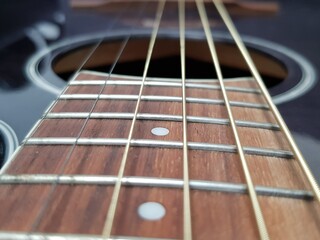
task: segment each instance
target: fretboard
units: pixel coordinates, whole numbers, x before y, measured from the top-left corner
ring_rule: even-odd
[[[84,71],[77,75],[54,103],[50,105],[43,117],[25,139],[24,143],[4,169],[0,178],[0,239],[9,239],[59,235],[66,238],[102,239],[115,184],[120,181],[120,192],[111,233],[114,238],[129,239],[183,239],[183,128],[181,79],[147,78],[144,84],[140,105],[136,117],[135,110],[142,81],[141,77],[113,75]],[[194,239],[258,239],[259,235],[237,149],[219,84],[216,80],[186,79],[188,161],[192,230]],[[249,77],[225,80],[226,89],[250,172],[271,239],[316,239],[320,236],[319,223],[320,210],[307,181],[286,140],[255,81]],[[123,175],[119,180],[119,171],[132,122],[135,117],[135,123]],[[161,206],[159,211],[148,216],[140,212],[144,203],[154,202]],[[147,207],[147,213],[155,209]]]

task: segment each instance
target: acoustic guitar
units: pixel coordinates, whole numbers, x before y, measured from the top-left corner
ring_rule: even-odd
[[[43,99],[55,98],[11,156],[17,140],[8,120],[2,124],[2,134],[8,133],[3,142],[11,143],[11,149],[2,150],[2,156],[8,155],[0,174],[0,239],[187,239],[320,239],[320,192],[316,181],[276,105],[295,99],[314,86],[316,73],[309,61],[296,52],[278,44],[252,37],[241,37],[228,12],[237,17],[257,11],[269,13],[278,8],[273,4],[245,4],[234,1],[169,1],[96,1],[95,13],[107,19],[106,30],[97,35],[94,25],[89,33],[54,41],[52,32],[46,35],[51,44],[32,55],[23,67],[33,87],[26,95],[33,95],[33,101],[38,101],[34,89],[46,94]],[[46,31],[52,25],[37,26],[37,33],[30,28],[24,33],[40,45],[44,43],[35,34]],[[87,1],[74,1],[75,7],[87,7]],[[25,115],[21,115],[16,121],[23,122]],[[3,105],[14,108],[8,100]]]

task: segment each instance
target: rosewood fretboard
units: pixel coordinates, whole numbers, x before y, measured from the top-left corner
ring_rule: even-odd
[[[58,234],[66,237],[71,236],[97,239],[101,236],[124,149],[128,135],[141,82],[141,78],[99,74],[92,72],[81,72],[69,85],[64,92],[45,114],[43,118],[26,139],[24,144],[4,170],[0,178],[0,239],[20,237],[25,240],[32,236]],[[114,237],[124,236],[129,239],[155,238],[160,239],[181,239],[183,232],[182,162],[182,98],[180,80],[146,79],[126,166],[112,231]],[[246,188],[245,181],[228,118],[218,83],[214,81],[196,80],[187,80],[188,144],[192,226],[194,239],[258,239],[259,235]],[[319,205],[312,197],[312,193],[302,172],[255,82],[248,78],[226,80],[226,87],[241,139],[269,233],[272,239],[319,239],[320,233]],[[140,205],[146,202],[157,202],[163,205],[166,211],[161,220],[149,221],[142,218],[137,212]],[[163,127],[170,132],[162,137],[151,132],[153,128]]]

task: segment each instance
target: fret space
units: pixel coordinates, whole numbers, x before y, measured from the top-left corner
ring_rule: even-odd
[[[285,159],[273,157],[259,156],[254,156],[246,155],[246,156],[253,181],[256,185],[266,186],[273,187],[278,187],[292,189],[306,189],[310,190],[305,177],[302,173],[301,169],[296,161],[292,160]]]
[[[233,145],[235,144],[230,126],[226,125],[205,124],[199,123],[188,123],[187,128],[188,126],[188,140],[191,142],[209,143],[218,144],[224,144]]]
[[[85,86],[74,86],[70,85],[66,90],[64,94],[99,94],[104,87],[103,85],[99,85]]]
[[[201,98],[215,99],[219,99],[223,100],[223,98],[222,94],[220,90],[205,89],[197,88],[187,88],[186,91],[186,96],[188,97],[192,97],[196,98],[201,96]],[[230,101],[235,101],[251,103],[260,103],[264,104],[266,103],[262,95],[258,94],[247,93],[239,92],[233,93],[235,92],[228,92],[228,96]],[[230,84],[226,83],[226,86],[233,86]]]
[[[51,112],[55,113],[68,112],[90,112],[94,105],[95,100],[58,100],[54,106]]]
[[[320,220],[318,216],[320,215],[320,208],[318,203],[313,201],[299,201],[292,199],[282,199],[271,197],[259,196],[259,200],[261,204],[262,211],[264,212],[267,226],[269,230],[270,229],[269,233],[271,239],[305,239],[306,235],[304,234],[308,233],[308,239],[317,239],[320,233]],[[303,224],[307,222],[309,224]]]
[[[141,101],[138,112],[141,113],[163,114],[167,114],[182,115],[182,104],[179,102],[174,102],[154,101]]]
[[[188,115],[193,116],[209,117],[214,118],[221,118],[228,119],[227,112],[224,106],[220,105],[205,104],[193,103],[192,104],[188,103],[187,104],[187,111]]]
[[[43,206],[44,201],[46,201],[51,189],[50,185],[43,186],[23,185],[2,185],[0,188],[0,202],[1,206],[0,217],[0,231],[17,231],[26,232],[31,231],[33,224],[39,213],[39,209]]]
[[[146,86],[143,90],[142,95],[151,96],[168,96],[181,97],[182,95],[182,93],[181,88],[165,87],[164,87]]]
[[[93,112],[121,112],[125,113],[129,112],[130,113],[134,113],[135,109],[136,103],[135,101],[121,100],[98,100],[94,108]]]
[[[85,122],[85,119],[46,119],[41,123],[32,136],[33,137],[37,138],[38,137],[62,137],[66,138],[77,137],[79,134]]]
[[[117,120],[109,119],[105,120],[99,119],[89,119],[81,135],[82,138],[127,138],[129,134],[131,124],[132,120]]]
[[[225,182],[234,183],[243,183],[245,182],[243,174],[239,169],[241,168],[239,157],[233,153],[224,153],[212,151],[189,150],[189,169],[190,179],[209,181]]]
[[[128,87],[121,85],[106,85],[102,93],[103,94],[111,94],[128,95],[138,95],[140,90],[140,86],[132,86]]]
[[[194,225],[193,226],[193,233],[200,239],[210,239],[214,236],[214,239],[231,239],[235,238],[244,239],[258,239],[259,237],[257,230],[253,227],[255,223],[254,217],[250,207],[250,201],[248,195],[231,194],[233,195],[227,193],[205,192],[195,190],[191,192],[190,198],[193,204],[191,208],[191,214],[193,218]],[[211,233],[214,232],[214,235]]]
[[[46,145],[44,146],[25,146],[17,156],[18,160],[13,162],[8,169],[6,173],[13,174],[58,174],[60,173],[65,160],[66,160],[71,150],[71,146],[56,146]]]
[[[124,174],[127,176],[156,177],[154,178],[183,179],[182,168],[182,153],[180,149],[154,148],[131,147],[129,151],[127,163]]]
[[[41,185],[35,186],[23,185],[5,186],[0,186],[0,203],[3,208],[0,213],[1,231],[28,232],[56,233],[65,234],[93,234],[97,235],[101,234],[104,222],[109,205],[110,197],[113,188],[109,186],[65,186]],[[9,214],[12,217],[8,218]]]
[[[97,146],[76,146],[70,158],[65,165],[62,174],[65,175],[113,175],[113,176],[117,175],[124,149],[123,147]]]
[[[68,234],[85,234],[100,235],[104,226],[104,224],[109,206],[113,187],[109,186],[57,186],[54,191],[51,197],[48,205],[44,212],[41,220],[35,230],[37,232],[57,233]]]

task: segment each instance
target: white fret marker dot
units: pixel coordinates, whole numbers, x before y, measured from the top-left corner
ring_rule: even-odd
[[[138,216],[145,220],[152,221],[160,220],[165,215],[166,211],[163,205],[159,203],[155,202],[148,202],[141,204],[138,208]]]
[[[169,134],[169,130],[167,128],[159,127],[155,127],[157,128],[153,128],[151,131],[151,133],[157,136],[165,136]]]

